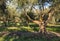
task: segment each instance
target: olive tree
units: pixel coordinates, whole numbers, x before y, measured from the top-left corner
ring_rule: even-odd
[[[37,24],[38,26],[39,24],[39,32],[46,34],[46,27],[49,20],[51,20],[52,16],[54,15],[56,11],[58,11],[57,7],[60,6],[57,4],[60,4],[60,1],[59,0],[55,1],[57,0],[48,0],[50,1],[46,0],[13,0],[12,4],[13,2],[17,3],[17,7],[18,7],[21,8],[22,8],[22,12],[24,16],[26,16],[28,20],[32,22]],[[17,10],[16,7],[11,8],[10,9],[9,6],[11,7],[14,5],[11,6],[10,5],[8,6],[7,5],[8,13],[9,11],[12,18],[12,14],[13,15],[17,16],[15,15],[17,14],[18,14],[19,16],[18,12],[17,12],[16,11]],[[51,4],[51,7],[48,9],[44,9],[44,3],[47,2],[53,2],[49,4]],[[43,7],[38,9],[40,10],[38,10],[33,6],[36,5],[38,4],[40,7]],[[35,11],[32,10],[35,9]],[[22,15],[21,17],[23,17]],[[40,5],[41,5],[42,6],[40,6]],[[27,11],[27,9],[28,9],[28,10]],[[16,13],[16,14],[15,13],[16,12]]]

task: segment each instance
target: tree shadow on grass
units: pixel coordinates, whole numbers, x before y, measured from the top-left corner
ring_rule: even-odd
[[[11,32],[7,35],[3,37],[4,41],[60,41],[60,37],[53,33],[49,32],[48,34],[44,35],[40,34],[42,33],[36,32],[30,32],[26,30],[24,31],[25,30],[19,31],[13,31],[15,30],[11,31],[12,32],[8,31]],[[59,30],[60,32],[60,29],[59,29],[60,27],[48,27],[47,28],[51,29],[49,28],[54,29],[55,28],[58,33],[58,28]],[[3,30],[7,28],[2,28]],[[9,33],[7,32],[3,34]],[[1,29],[1,31],[2,31],[2,30]]]
[[[46,35],[42,35],[41,33],[35,32],[22,31],[15,31],[10,33],[4,37],[4,41],[60,41],[60,37],[59,37],[52,33],[50,33]]]

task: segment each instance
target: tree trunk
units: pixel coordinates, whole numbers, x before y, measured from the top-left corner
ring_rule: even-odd
[[[39,29],[40,27],[39,32],[42,34],[46,34],[46,22],[41,22],[39,25]]]

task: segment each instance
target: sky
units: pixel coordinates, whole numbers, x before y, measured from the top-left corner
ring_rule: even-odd
[[[45,2],[44,5],[44,7],[49,8],[50,5],[51,7],[51,4],[47,2]]]
[[[48,10],[49,6],[51,6],[51,4],[47,2],[44,3],[44,8],[47,8]],[[35,8],[38,9],[39,9],[39,5],[35,5]]]
[[[12,8],[18,8],[15,10],[19,12],[20,10],[18,7],[17,3],[15,3],[11,1],[11,3],[9,0],[6,2],[6,6],[7,5]],[[49,6],[51,6],[51,4],[47,2],[44,3],[44,8],[47,8],[48,10]],[[34,8],[39,10],[39,9],[41,5],[35,5]],[[41,8],[42,8],[42,7],[41,6]]]

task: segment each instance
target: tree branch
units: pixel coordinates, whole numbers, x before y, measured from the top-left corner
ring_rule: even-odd
[[[48,17],[49,15],[48,19],[49,21],[54,13],[54,8],[51,8],[48,13]]]
[[[40,24],[40,21],[31,19],[29,16],[28,14],[27,16],[27,13],[24,9],[24,13],[30,21],[34,22],[32,23]]]

